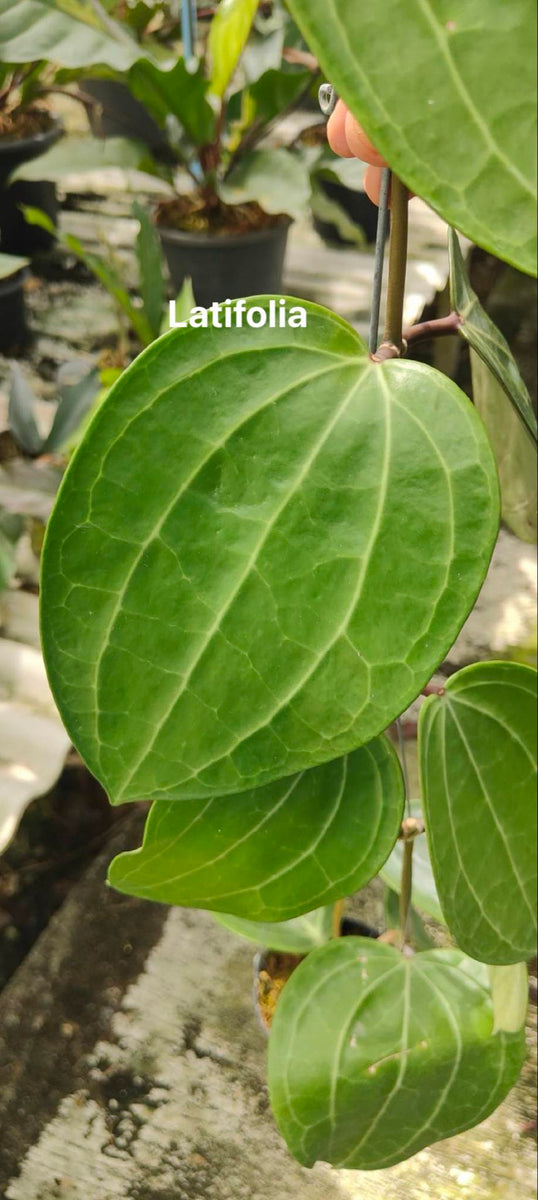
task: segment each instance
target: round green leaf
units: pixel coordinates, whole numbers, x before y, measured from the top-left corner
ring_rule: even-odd
[[[373,364],[361,339],[346,323],[324,310],[306,303],[307,328],[177,328],[140,355],[111,389],[67,470],[47,532],[42,579],[43,646],[52,687],[70,737],[114,800],[197,798],[248,790],[343,755],[376,737],[416,697],[452,644],[481,588],[496,537],[499,517],[498,485],[492,454],[483,426],[471,403],[454,384],[427,365],[403,361]],[[249,300],[262,317],[274,299]]]
[[[376,1170],[398,1163],[430,1144],[478,1124],[496,1108],[516,1080],[523,1062],[525,1051],[524,1031],[493,1033],[493,1015],[486,970],[454,950],[430,950],[407,959],[392,947],[360,938],[346,938],[331,942],[308,956],[294,972],[278,1000],[269,1043],[269,1083],[271,1100],[277,1123],[292,1153],[306,1167],[320,1159],[342,1169]]]
[[[448,221],[475,242],[528,273],[536,274],[536,17],[534,0],[420,0],[402,1],[340,0],[287,0],[290,9],[327,76],[396,173]]]
[[[515,963],[534,955],[536,940],[536,672],[525,665],[503,662],[473,664],[450,678],[443,695],[430,697],[422,707],[419,724],[420,759],[425,817],[432,865],[444,917],[459,945],[475,959],[492,964]]]
[[[254,791],[208,800],[157,802],[150,811],[142,849],[120,855],[110,866],[109,882],[120,891],[163,902],[225,912],[256,921],[284,921],[347,895],[365,885],[385,862],[398,836],[404,805],[403,779],[397,756],[387,739],[379,738],[348,756]]]
[[[285,922],[265,923],[246,920],[227,914],[215,914],[216,920],[228,930],[260,946],[279,952],[298,954],[307,954],[330,940],[332,936],[332,920],[333,906],[328,906]]]
[[[413,849],[413,860],[412,899],[417,908],[440,921],[444,920],[433,875],[426,837],[422,834],[415,839]],[[397,841],[390,856],[380,871],[381,876],[387,886],[399,894],[400,890],[403,858],[403,842]],[[422,819],[422,808],[419,801],[411,801],[411,816]]]

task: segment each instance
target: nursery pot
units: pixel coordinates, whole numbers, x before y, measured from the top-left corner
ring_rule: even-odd
[[[267,950],[256,952],[253,962],[254,979],[253,994],[254,1008],[258,1021],[265,1033],[270,1032],[274,1011],[280,993],[293,972],[305,956],[282,952]],[[357,936],[375,939],[380,935],[375,929],[352,917],[344,917],[341,922],[340,936]]]
[[[58,119],[51,119],[50,129],[19,139],[0,137],[0,248],[4,253],[30,254],[50,248],[54,241],[53,236],[44,230],[26,223],[19,206],[23,204],[42,209],[52,220],[56,221],[58,206],[55,184],[47,180],[37,181],[16,180],[13,184],[8,184],[8,177],[17,166],[38,157],[51,147],[63,134],[63,125]]]
[[[290,222],[287,218],[275,225],[253,232],[231,236],[188,232],[157,226],[175,292],[179,292],[186,278],[191,278],[197,305],[208,307],[213,303],[254,295],[279,294],[282,289],[282,276]]]
[[[7,355],[14,355],[19,353],[24,347],[28,339],[28,331],[24,291],[23,287],[26,271],[23,269],[8,277],[0,280],[0,353]]]
[[[96,101],[96,106],[89,110],[89,120],[92,133],[98,138],[121,137],[131,137],[143,142],[154,155],[167,161],[176,161],[165,135],[144,105],[134,96],[126,85],[118,81],[96,78],[90,78],[83,81],[83,91]]]
[[[376,241],[378,214],[378,208],[369,198],[365,192],[348,188],[339,183],[324,179],[319,179],[320,186],[329,198],[337,202],[355,224],[363,230],[367,243],[372,244]],[[324,240],[345,245],[354,244],[343,238],[336,226],[329,222],[314,216],[314,226],[316,230]]]

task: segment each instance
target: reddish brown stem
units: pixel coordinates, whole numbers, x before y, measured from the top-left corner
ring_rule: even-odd
[[[453,335],[457,333],[462,323],[461,319],[458,313],[454,311],[445,317],[419,323],[405,329],[403,335],[405,342],[409,345],[426,339]]]

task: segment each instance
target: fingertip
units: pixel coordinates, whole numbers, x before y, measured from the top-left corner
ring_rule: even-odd
[[[378,152],[359,123],[351,113],[347,111],[345,119],[345,124],[344,131],[346,142],[353,155],[358,158],[374,167],[382,167],[386,165],[384,158]]]
[[[354,156],[353,151],[348,146],[345,129],[348,110],[343,101],[339,100],[335,109],[329,120],[327,127],[327,133],[329,144],[334,153],[341,157],[350,158]]]
[[[379,205],[379,201],[382,175],[382,168],[369,165],[364,176],[364,189],[368,197],[375,205]]]

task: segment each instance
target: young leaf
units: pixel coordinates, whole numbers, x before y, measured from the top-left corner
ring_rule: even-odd
[[[404,800],[403,779],[396,754],[386,738],[379,738],[349,756],[251,792],[208,800],[156,803],[149,814],[142,849],[116,857],[109,870],[109,882],[120,891],[162,902],[220,911],[258,921],[284,921],[357,891],[376,875],[395,843],[401,823]]]
[[[396,173],[448,221],[475,242],[528,273],[536,274],[536,192],[535,169],[536,81],[535,0],[512,0],[506,5],[494,0],[451,0],[450,5],[428,0],[370,2],[363,0],[288,0],[289,8],[326,75],[364,127],[368,135]]]
[[[226,914],[215,914],[216,919],[223,927],[256,944],[280,952],[296,954],[307,954],[329,941],[332,935],[332,906],[327,906],[286,922],[262,923],[246,920]]]
[[[23,453],[32,456],[36,456],[43,450],[43,438],[38,427],[35,415],[36,398],[27,383],[18,366],[14,362],[11,367],[11,378],[8,409],[8,423],[10,431]]]
[[[498,530],[498,493],[495,467],[483,425],[467,397],[448,379],[423,364],[402,360],[372,365],[365,344],[345,322],[315,305],[303,304],[307,327],[175,329],[139,356],[110,391],[66,473],[46,538],[42,595],[44,649],[54,693],[74,742],[115,801],[209,797],[249,790],[343,755],[374,738],[415,698],[449,650],[482,585]],[[250,298],[259,320],[276,300]]]
[[[259,0],[222,0],[211,23],[208,42],[208,50],[211,63],[210,90],[214,95],[222,97],[234,73],[249,35],[253,20],[258,8]]]
[[[413,851],[413,870],[412,893],[413,902],[417,908],[441,922],[444,920],[433,875],[426,837],[423,833],[415,839]],[[381,877],[389,888],[399,894],[402,871],[403,847],[402,841],[397,841],[390,856],[380,871]],[[421,802],[411,801],[411,812],[413,817],[422,819]]]
[[[293,973],[278,1000],[269,1041],[269,1086],[276,1121],[292,1153],[304,1166],[311,1167],[318,1159],[348,1170],[375,1170],[396,1164],[430,1144],[478,1124],[498,1106],[516,1080],[525,1056],[524,1031],[493,1033],[493,1016],[486,971],[456,950],[430,950],[407,959],[390,946],[359,937],[335,940],[310,954]]]
[[[133,205],[133,214],[140,224],[136,242],[136,250],[140,280],[140,293],[142,298],[144,314],[155,339],[160,334],[166,291],[163,256],[160,239],[147,211],[139,202],[135,201]]]
[[[511,1033],[516,1032],[522,1028],[525,1024],[528,1007],[529,985],[527,966],[525,962],[504,966],[488,966],[488,972],[492,997],[494,1020],[494,1032],[501,1030]]]
[[[537,539],[537,467],[536,447],[503,389],[484,361],[471,349],[470,353],[472,378],[473,400],[487,430],[497,463],[501,492],[501,508],[503,521],[518,538],[534,544]]]
[[[67,384],[63,386],[51,430],[43,448],[43,453],[56,453],[60,452],[79,427],[84,418],[89,411],[97,395],[101,385],[98,369],[92,368],[84,377],[74,384]]]
[[[282,147],[255,150],[241,158],[228,177],[219,184],[218,191],[222,200],[229,205],[237,205],[252,201],[257,202],[265,212],[272,214],[285,213],[295,219],[300,219],[308,205],[311,190],[308,172],[303,162],[295,155]]]
[[[501,332],[484,310],[470,284],[457,235],[454,230],[449,229],[450,278],[451,304],[461,318],[459,331],[472,348],[480,357],[498,382],[516,411],[521,421],[536,443],[537,437],[537,423],[530,397],[509,346]]]
[[[474,958],[491,964],[509,964],[524,960],[536,951],[536,779],[535,758],[536,736],[536,671],[519,663],[485,662],[463,669],[449,679],[443,696],[431,696],[422,707],[419,723],[419,743],[424,807],[431,861],[444,917],[459,945]]]

